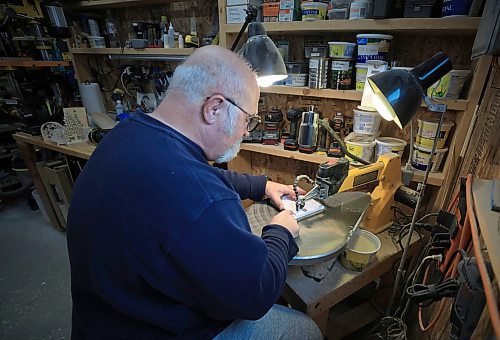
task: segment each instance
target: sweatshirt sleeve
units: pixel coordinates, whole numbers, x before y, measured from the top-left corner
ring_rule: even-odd
[[[204,313],[217,320],[240,319],[256,320],[263,316],[274,304],[282,292],[286,279],[288,262],[298,252],[298,247],[289,231],[280,225],[269,225],[264,228],[262,237],[258,237],[250,233],[247,218],[237,200],[227,200],[212,203],[180,238],[169,254],[176,267],[182,269],[185,281],[191,283],[189,295],[196,300],[196,306],[202,306]],[[166,276],[163,280],[170,280]]]
[[[224,177],[227,180],[232,184],[235,190],[239,195],[241,200],[247,199],[251,199],[254,201],[259,201],[264,197],[267,180],[267,176],[255,176],[247,174],[243,174],[231,171],[219,169],[220,172]]]

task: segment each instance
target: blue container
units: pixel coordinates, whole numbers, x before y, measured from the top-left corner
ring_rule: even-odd
[[[443,0],[441,15],[442,17],[458,15],[468,15],[471,7],[472,1],[473,0]]]
[[[389,35],[379,34],[356,34],[358,48],[357,51],[357,58],[356,60],[358,64],[366,63],[369,60],[377,60],[388,61],[387,58],[390,46],[390,43],[393,37]]]

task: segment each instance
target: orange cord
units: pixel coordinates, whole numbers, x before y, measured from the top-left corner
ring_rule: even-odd
[[[492,326],[496,335],[496,339],[500,339],[500,318],[497,304],[495,300],[491,283],[483,257],[480,249],[479,240],[478,228],[472,203],[472,175],[467,175],[466,188],[467,214],[471,225],[472,239],[473,241],[474,253],[476,257],[478,266],[482,281]]]

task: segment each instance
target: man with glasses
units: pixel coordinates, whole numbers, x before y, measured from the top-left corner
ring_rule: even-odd
[[[77,180],[68,217],[67,235],[72,277],[73,317],[72,338],[77,339],[239,339],[321,339],[319,329],[309,317],[286,307],[274,305],[284,287],[288,263],[298,250],[294,237],[298,235],[298,226],[290,211],[282,211],[275,216],[264,229],[261,238],[252,234],[241,203],[241,199],[261,200],[265,193],[279,210],[283,210],[282,195],[294,195],[291,187],[270,181],[264,176],[252,176],[221,170],[209,165],[208,161],[227,162],[236,156],[243,138],[261,122],[257,114],[259,91],[255,75],[239,56],[223,48],[211,46],[199,49],[176,69],[165,99],[151,115],[137,115],[115,127],[100,143]]]

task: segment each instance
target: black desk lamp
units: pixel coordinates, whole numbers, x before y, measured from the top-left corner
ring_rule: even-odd
[[[374,93],[372,99],[374,105],[378,112],[385,120],[394,121],[401,129],[407,125],[415,115],[423,98],[428,107],[429,111],[441,113],[429,160],[423,182],[418,188],[418,196],[409,231],[409,235],[396,276],[393,292],[385,316],[390,316],[391,311],[399,283],[404,272],[404,267],[419,208],[420,208],[429,174],[432,167],[437,142],[444,118],[444,114],[447,108],[446,104],[433,102],[426,94],[427,89],[433,84],[438,81],[452,69],[451,61],[442,51],[435,55],[409,71],[403,70],[392,70],[376,74],[368,78],[368,82]]]
[[[248,39],[238,53],[250,63],[257,74],[257,81],[259,86],[263,87],[267,87],[278,81],[287,78],[287,73],[284,61],[278,49],[274,43],[267,35],[263,24],[259,22],[253,22],[257,16],[257,7],[253,6],[249,6],[248,10],[246,10],[247,15],[244,23],[236,39],[231,48],[232,52],[235,50],[244,32],[248,25]]]

